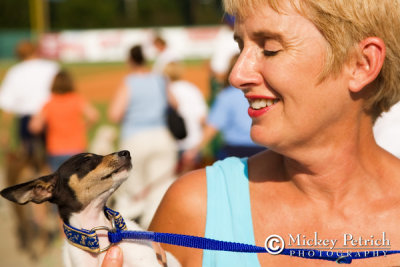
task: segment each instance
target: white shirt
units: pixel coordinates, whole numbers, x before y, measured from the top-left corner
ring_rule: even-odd
[[[17,64],[10,68],[3,81],[0,90],[0,108],[8,112],[20,115],[32,115],[40,111],[40,110],[43,105],[49,98],[51,85],[55,76],[59,70],[58,64],[52,61],[41,59],[30,59]]]
[[[167,64],[171,63],[172,62],[176,62],[181,60],[181,57],[172,50],[173,49],[168,48],[163,51],[157,56],[152,68],[153,71],[157,73],[162,73]]]
[[[178,112],[184,119],[187,132],[187,136],[182,140],[178,140],[178,145],[181,150],[185,150],[190,149],[194,147],[199,144],[202,139],[202,135],[203,131],[202,126],[202,120],[206,118],[207,114],[207,105],[203,95],[198,87],[191,83],[187,81],[180,80],[171,83],[169,89],[178,102]]]
[[[400,158],[400,102],[396,103],[388,112],[384,112],[377,120],[373,128],[374,134],[377,144],[397,157]]]

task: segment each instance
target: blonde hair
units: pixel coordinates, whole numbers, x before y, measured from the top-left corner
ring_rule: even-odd
[[[164,75],[165,75],[172,81],[176,81],[182,79],[184,70],[182,64],[177,62],[169,62],[165,67],[163,71]]]
[[[289,0],[285,1],[279,0],[224,0],[224,5],[227,12],[238,17],[245,17],[256,11],[259,6],[268,5],[277,12],[284,13],[283,3],[289,3],[302,15],[313,23],[318,29],[327,41],[329,45],[324,69],[321,78],[323,79],[330,75],[335,75],[339,73],[344,65],[351,57],[358,43],[368,37],[377,37],[382,39],[386,46],[386,58],[380,74],[374,82],[374,90],[367,98],[365,104],[365,110],[371,115],[374,121],[383,111],[389,110],[391,106],[400,100],[400,39],[399,35],[400,23],[400,0]]]

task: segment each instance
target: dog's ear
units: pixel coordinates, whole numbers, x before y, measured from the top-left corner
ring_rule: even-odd
[[[56,174],[51,174],[53,175],[44,176],[31,181],[6,188],[0,192],[0,195],[9,200],[15,202],[19,204],[25,204],[31,201],[38,204],[48,200],[52,198],[56,182]]]

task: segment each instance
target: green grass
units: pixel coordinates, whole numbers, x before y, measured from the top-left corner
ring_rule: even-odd
[[[0,60],[0,79],[1,81],[4,77],[6,73],[6,72],[9,68],[11,66],[17,62],[14,60]]]
[[[112,123],[107,119],[107,115],[108,103],[102,102],[95,102],[94,104],[98,111],[99,111],[100,115],[99,121],[94,125],[88,129],[88,136],[89,142],[92,140],[98,128],[103,125],[111,125],[117,127],[119,130],[119,125]]]

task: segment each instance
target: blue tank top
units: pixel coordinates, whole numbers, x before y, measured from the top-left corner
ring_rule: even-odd
[[[240,159],[233,156],[222,161],[218,161],[211,166],[206,168],[207,182],[207,215],[206,222],[205,237],[226,241],[238,242],[255,245],[251,212],[249,188],[247,158]],[[203,250],[203,267],[224,267],[228,266],[232,267],[236,266],[245,267],[260,267],[259,261],[256,253],[240,253]]]
[[[125,85],[127,86],[129,95],[128,106],[122,122],[121,137],[123,139],[127,138],[140,131],[151,128],[166,126],[165,112],[167,107],[166,84],[164,77],[162,75],[151,73],[146,74],[132,74],[127,76],[125,80]]]

